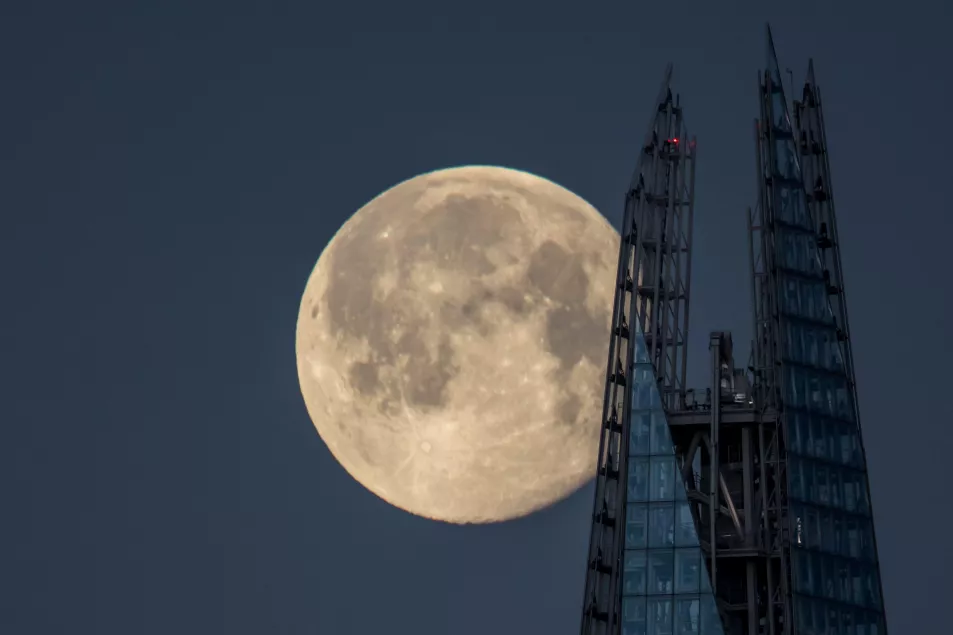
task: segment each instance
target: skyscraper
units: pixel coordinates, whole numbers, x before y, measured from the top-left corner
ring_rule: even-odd
[[[868,486],[856,397],[849,329],[821,102],[811,63],[800,101],[788,104],[769,29],[766,68],[759,78],[759,117],[755,124],[759,202],[748,212],[752,287],[753,341],[748,368],[736,368],[730,332],[712,332],[710,339],[711,387],[701,394],[685,386],[696,143],[685,131],[681,103],[671,90],[671,67],[666,73],[625,203],[583,609],[582,635],[783,635],[882,635],[886,633]]]

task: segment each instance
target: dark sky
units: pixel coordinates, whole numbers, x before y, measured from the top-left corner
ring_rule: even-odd
[[[704,387],[708,331],[729,328],[742,343],[751,335],[744,207],[756,196],[752,130],[766,19],[772,22],[780,55],[799,83],[811,55],[824,92],[866,441],[891,632],[946,635],[953,586],[946,444],[953,443],[949,264],[951,128],[944,113],[951,103],[949,9],[939,2],[798,2],[773,11],[763,2],[280,2],[32,2],[4,2],[0,18],[0,633],[13,635],[248,634],[569,635],[578,631],[592,488],[532,517],[496,526],[456,527],[425,521],[389,506],[354,482],[333,459],[312,426],[297,388],[293,332],[301,291],[319,253],[346,218],[381,190],[418,173],[460,164],[500,164],[540,174],[574,190],[618,223],[622,199],[665,63],[673,60],[689,123],[699,139],[691,350],[693,383]]]

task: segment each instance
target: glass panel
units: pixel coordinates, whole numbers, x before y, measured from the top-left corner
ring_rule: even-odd
[[[633,413],[631,417],[630,426],[630,442],[629,455],[648,455],[650,452],[650,443],[651,413]]]
[[[801,463],[801,472],[803,487],[803,499],[806,501],[815,502],[817,498],[815,490],[815,478],[814,463],[810,461],[804,460]]]
[[[635,343],[635,363],[649,363],[647,348],[644,341],[644,337],[641,333],[639,328],[632,329],[637,332]]]
[[[652,503],[649,509],[649,547],[670,547],[674,546],[674,503]]]
[[[795,610],[798,635],[814,635],[813,622],[813,617],[811,609],[811,601],[807,598],[799,597],[795,599]]]
[[[865,584],[863,567],[860,563],[852,562],[850,566],[851,582],[853,593],[852,603],[860,606],[864,606]]]
[[[656,383],[653,364],[636,364],[632,376],[632,408],[645,410],[659,408],[661,405]]]
[[[681,502],[676,504],[677,516],[677,520],[675,542],[676,546],[695,546],[699,544],[691,511],[690,504],[686,502]]]
[[[860,558],[861,554],[860,529],[860,519],[854,518],[848,518],[846,521],[847,555],[853,558]]]
[[[860,549],[860,554],[862,558],[872,562],[876,561],[876,556],[872,526],[871,521],[865,520],[859,521]]]
[[[656,411],[651,414],[651,454],[674,455],[674,448],[668,428],[667,420],[663,411]]]
[[[675,494],[675,473],[676,465],[675,458],[672,454],[671,456],[655,456],[651,457],[651,474],[650,499],[654,501],[669,501],[674,500]],[[669,434],[666,428],[665,435]]]
[[[698,593],[700,589],[701,572],[700,568],[701,564],[701,554],[699,549],[679,549],[675,551],[675,593]]]
[[[830,504],[829,477],[829,473],[827,467],[819,464],[815,469],[816,487],[816,501],[818,504],[826,506]]]
[[[648,567],[649,571],[647,591],[649,595],[668,594],[673,593],[674,585],[674,552],[671,550],[651,550],[647,552],[648,554]]]
[[[818,635],[831,635],[827,628],[826,611],[826,607],[823,602],[816,600],[811,600],[812,607],[814,632]]]
[[[642,550],[625,551],[623,578],[623,595],[642,595],[646,594],[647,587],[646,583],[647,579],[647,565],[646,552]]]
[[[807,507],[805,512],[804,529],[804,533],[806,540],[806,546],[812,549],[820,547],[821,539],[819,516],[819,511],[812,507]]]
[[[820,554],[809,552],[807,554],[810,559],[813,576],[813,585],[810,591],[811,594],[817,597],[822,597],[824,594],[825,576],[824,578],[823,563],[824,559]]]
[[[648,629],[647,631],[648,635],[673,635],[673,602],[671,598],[650,598],[647,605]]]
[[[841,512],[833,514],[833,529],[835,545],[834,553],[841,556],[849,556],[846,533],[846,520]]]
[[[628,597],[623,599],[622,604],[622,613],[623,631],[624,635],[644,635],[646,627],[646,599],[643,597]]]
[[[856,635],[855,624],[855,611],[847,607],[840,607],[840,613],[839,620],[841,632],[844,635]]]
[[[693,635],[699,633],[700,621],[700,600],[697,596],[690,598],[676,598],[675,603],[675,635]]]
[[[787,416],[788,441],[788,445],[791,452],[797,454],[805,453],[805,437],[802,428],[804,415],[794,412]]]
[[[833,529],[833,518],[834,512],[826,510],[822,510],[820,514],[820,518],[821,546],[822,550],[828,553],[836,553],[835,535]]]
[[[813,571],[811,566],[809,553],[801,549],[795,549],[792,556],[794,562],[795,576],[795,591],[802,593],[810,593],[813,585]]]
[[[879,590],[879,577],[877,569],[869,565],[861,565],[865,568],[864,575],[864,604],[869,608],[877,610],[880,609],[881,604]]]
[[[835,577],[836,573],[835,560],[832,558],[824,556],[819,556],[821,563],[821,579],[823,583],[822,594],[824,598],[832,600],[836,598],[837,590]]]
[[[649,497],[649,458],[630,458],[628,462],[628,480],[627,493],[629,502],[638,502],[647,501]]]
[[[829,475],[830,481],[830,504],[834,507],[841,509],[843,508],[843,499],[842,495],[843,491],[842,478],[843,469],[831,467]],[[835,437],[831,437],[833,440]]]
[[[824,433],[824,420],[816,416],[811,416],[810,419],[812,446],[811,456],[822,459],[825,459],[827,455],[827,447],[826,436]]]
[[[701,596],[701,605],[700,609],[701,615],[701,624],[700,633],[703,635],[719,635],[723,632],[721,622],[713,596],[706,593]]]
[[[858,511],[857,497],[857,482],[852,473],[846,472],[842,475],[841,483],[843,490],[843,500],[844,508],[849,511]]]
[[[645,548],[647,544],[648,514],[647,505],[644,503],[632,503],[627,506],[626,513],[626,524],[625,547],[629,549],[636,548]]]
[[[788,461],[789,477],[789,496],[793,499],[804,500],[804,486],[802,468],[803,461],[795,456],[791,456]]]
[[[849,603],[852,600],[853,594],[851,586],[851,578],[849,561],[839,558],[836,562],[836,580],[837,588],[836,599],[841,602]]]

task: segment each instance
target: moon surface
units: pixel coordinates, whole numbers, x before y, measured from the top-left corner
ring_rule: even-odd
[[[521,517],[562,500],[594,476],[619,239],[618,234],[594,208],[573,193],[543,178],[507,168],[468,166],[431,172],[400,183],[369,202],[346,222],[321,255],[307,283],[297,320],[296,351],[299,382],[307,409],[321,438],[348,473],[379,497],[413,514],[454,523],[486,523]]]

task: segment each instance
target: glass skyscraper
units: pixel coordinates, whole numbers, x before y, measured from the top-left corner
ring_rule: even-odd
[[[798,633],[880,635],[884,632],[883,610],[864,453],[861,438],[852,369],[847,362],[846,318],[839,320],[830,296],[843,293],[843,285],[834,282],[823,250],[834,248],[831,238],[832,227],[821,223],[819,206],[828,202],[829,175],[806,184],[801,167],[803,149],[810,158],[813,144],[820,143],[811,130],[798,131],[792,123],[776,56],[769,32],[767,81],[763,82],[762,95],[771,130],[761,139],[767,145],[769,196],[773,198],[774,223],[783,414],[787,440],[788,491],[794,612]],[[807,103],[815,96],[812,72],[805,93],[804,108],[820,108]]]
[[[788,103],[769,30],[767,67],[760,79],[760,116],[756,123],[759,201],[749,212],[753,329],[751,358],[745,369],[736,369],[730,333],[711,332],[711,388],[696,392],[685,386],[696,141],[687,134],[681,102],[671,89],[671,67],[666,73],[625,202],[599,458],[581,629],[583,635],[886,635],[886,629],[869,490],[857,403],[845,293],[820,97],[811,65],[801,100]]]
[[[649,360],[643,335],[635,336],[635,370],[632,375],[631,402],[631,418],[628,459],[622,591],[622,631],[624,635],[701,633],[719,635],[723,633],[684,483],[680,477],[672,439],[657,385],[653,363]]]

